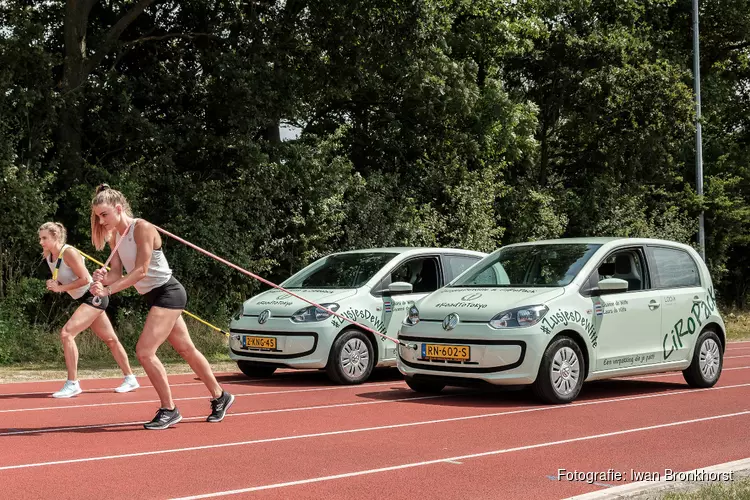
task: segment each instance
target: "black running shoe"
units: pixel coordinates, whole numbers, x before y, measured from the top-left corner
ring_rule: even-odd
[[[144,428],[151,430],[160,430],[165,429],[172,425],[176,424],[182,420],[182,416],[176,407],[172,410],[160,408],[152,421],[144,424]]]
[[[223,420],[227,411],[233,403],[235,399],[235,396],[225,391],[223,391],[221,396],[215,399],[211,400],[212,413],[207,417],[207,422],[219,422]]]

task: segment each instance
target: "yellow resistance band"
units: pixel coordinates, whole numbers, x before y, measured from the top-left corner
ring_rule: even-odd
[[[64,244],[61,248],[56,264],[56,265],[52,273],[52,279],[53,281],[57,281],[58,274],[60,266],[63,261],[63,255],[67,247],[68,246]]]
[[[208,326],[218,332],[219,332],[228,337],[231,335],[220,328],[213,325],[185,310],[183,312],[187,315],[200,322]],[[105,265],[90,256],[79,250],[78,250],[84,257],[101,266]],[[109,270],[109,267],[106,268]]]

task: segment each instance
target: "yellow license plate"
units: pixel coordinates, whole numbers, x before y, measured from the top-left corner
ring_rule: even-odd
[[[243,347],[247,349],[262,349],[275,350],[277,345],[276,338],[272,337],[264,337],[244,336],[244,342]]]
[[[422,344],[422,358],[429,359],[454,360],[459,361],[468,361],[470,358],[470,346],[453,345]]]

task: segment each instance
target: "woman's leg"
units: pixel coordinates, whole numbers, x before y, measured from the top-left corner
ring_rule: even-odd
[[[142,332],[136,347],[136,355],[160,398],[162,408],[171,409],[175,408],[167,378],[166,370],[156,355],[157,348],[168,338],[182,310],[174,310],[154,306],[150,309]]]
[[[89,306],[85,304],[81,304],[76,310],[63,327],[61,331],[61,338],[68,375],[68,380],[73,381],[77,380],[78,350],[75,340],[76,336],[91,325],[103,311]]]
[[[208,362],[204,356],[194,345],[191,339],[185,322],[181,314],[178,318],[167,339],[173,347],[189,365],[199,378],[203,381],[213,398],[217,398],[221,396],[223,391],[216,379]]]
[[[103,312],[100,316],[95,319],[91,325],[92,330],[109,348],[115,360],[125,376],[132,375],[132,372],[126,352],[124,348],[117,337],[112,325],[107,314]]]
[[[193,370],[205,384],[213,397],[211,401],[212,412],[207,419],[208,422],[221,422],[224,418],[228,410],[232,405],[235,399],[235,396],[223,390],[217,381],[206,358],[195,347],[191,339],[186,325],[181,315],[177,320],[168,338],[169,342],[182,357],[186,360]]]

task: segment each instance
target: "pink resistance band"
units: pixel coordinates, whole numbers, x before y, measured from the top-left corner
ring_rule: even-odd
[[[157,230],[178,241],[214,259],[247,275],[264,283],[312,305],[356,326],[374,334],[392,341],[392,342],[417,349],[416,344],[411,345],[394,338],[390,337],[354,321],[316,303],[297,295],[290,291],[240,267],[197,246],[155,225],[154,226]]]

